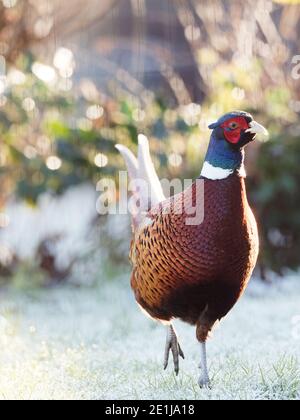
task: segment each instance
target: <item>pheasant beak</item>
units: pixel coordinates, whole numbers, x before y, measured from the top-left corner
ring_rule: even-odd
[[[263,126],[255,121],[253,121],[249,123],[250,128],[246,130],[246,133],[257,134],[261,134],[265,136],[268,136],[268,130]]]

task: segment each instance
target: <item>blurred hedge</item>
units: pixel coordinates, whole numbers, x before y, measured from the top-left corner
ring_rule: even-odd
[[[7,222],[5,207],[14,195],[34,206],[45,191],[57,195],[62,194],[72,186],[89,182],[95,186],[102,176],[114,178],[124,163],[113,147],[117,141],[136,149],[137,136],[140,132],[149,136],[155,164],[161,177],[189,178],[198,176],[209,139],[208,122],[233,109],[244,109],[253,113],[256,119],[268,127],[271,134],[269,143],[248,147],[248,191],[260,224],[261,246],[260,265],[263,276],[270,269],[282,274],[286,268],[298,269],[299,264],[299,163],[299,80],[292,77],[293,55],[299,54],[300,14],[299,0],[260,1],[255,3],[236,0],[177,2],[157,2],[145,0],[143,14],[133,6],[137,2],[108,0],[102,2],[75,0],[71,12],[68,3],[50,1],[46,8],[38,0],[0,3],[0,183],[0,235]],[[2,267],[0,257],[0,276],[11,276],[23,264],[13,252],[10,267]],[[61,62],[58,68],[53,56],[62,44],[72,46],[73,51],[60,51]],[[118,248],[108,242],[106,247]]]
[[[237,81],[233,79],[229,84],[223,72],[216,71],[212,76],[215,81],[215,88],[209,100],[201,106],[194,104],[170,109],[162,99],[150,93],[142,111],[139,102],[121,95],[118,100],[109,100],[103,103],[103,115],[91,120],[85,115],[90,106],[94,106],[95,101],[88,99],[82,90],[61,91],[58,84],[50,86],[40,80],[32,71],[34,57],[27,55],[18,61],[23,74],[22,83],[8,85],[6,99],[0,109],[0,128],[2,140],[1,152],[2,162],[0,170],[2,207],[5,212],[5,202],[13,194],[34,204],[42,192],[51,191],[55,194],[61,194],[71,186],[88,181],[96,184],[101,177],[116,177],[118,169],[123,168],[123,160],[116,153],[114,145],[118,141],[135,149],[138,133],[143,132],[150,137],[154,159],[161,177],[195,177],[199,174],[210,133],[207,129],[207,121],[225,110],[236,107],[237,103],[231,93]],[[299,126],[288,106],[291,99],[287,90],[275,88],[267,90],[263,98],[266,104],[274,103],[265,114],[261,108],[258,117],[271,126],[271,141],[260,145],[251,161],[248,182],[251,202],[255,207],[259,222],[262,242],[260,264],[263,274],[268,268],[282,274],[285,268],[297,269],[299,265],[300,238],[299,195],[300,176],[299,159],[300,149]],[[47,159],[52,156],[60,159],[61,166],[55,170],[47,165]],[[26,109],[23,98],[29,96],[35,102],[34,110]],[[94,158],[100,153],[107,158],[109,164],[97,165]],[[237,73],[240,89],[249,85],[247,77]],[[283,111],[291,123],[274,117]],[[174,155],[182,159],[173,165],[169,155]],[[46,140],[46,148],[41,140]]]
[[[258,153],[253,175],[248,181],[251,201],[254,205],[259,223],[261,242],[260,264],[263,278],[267,269],[271,269],[280,274],[284,274],[284,268],[298,269],[300,262],[300,217],[299,213],[300,203],[299,187],[300,183],[300,167],[299,163],[300,149],[300,135],[299,127],[297,132],[290,134],[288,129],[280,136],[273,138],[268,142],[262,145]]]

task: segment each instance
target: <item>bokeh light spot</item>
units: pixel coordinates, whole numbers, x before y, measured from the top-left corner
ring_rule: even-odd
[[[60,158],[56,156],[49,156],[46,161],[47,168],[53,171],[60,169],[62,162]]]
[[[107,166],[108,162],[108,158],[105,154],[99,153],[95,156],[94,162],[97,167],[101,168]]]

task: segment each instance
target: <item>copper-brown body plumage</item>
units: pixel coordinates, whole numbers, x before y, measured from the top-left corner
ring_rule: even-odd
[[[131,283],[137,302],[154,318],[168,321],[173,318],[179,318],[189,323],[197,325],[197,338],[202,341],[206,339],[209,332],[216,321],[224,317],[242,294],[249,280],[256,263],[258,252],[258,238],[256,222],[247,201],[244,179],[235,174],[226,179],[217,181],[204,180],[204,221],[196,226],[186,224],[186,218],[192,216],[185,206],[183,214],[176,214],[175,208],[183,202],[186,195],[192,196],[195,204],[197,187],[202,188],[200,184],[194,183],[192,187],[192,195],[188,190],[162,203],[149,213],[147,226],[136,232],[132,245],[131,254],[133,268]]]

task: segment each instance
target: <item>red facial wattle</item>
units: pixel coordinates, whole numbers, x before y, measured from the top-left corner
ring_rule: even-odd
[[[221,126],[223,129],[224,135],[227,141],[233,144],[237,144],[239,142],[241,135],[241,133],[249,128],[249,126],[246,120],[242,117],[236,117],[228,120],[224,122]],[[236,124],[236,128],[232,128],[232,124]]]
[[[227,141],[228,141],[233,144],[237,144],[238,143],[240,138],[241,132],[240,128],[230,131],[228,131],[224,130],[224,135]]]

